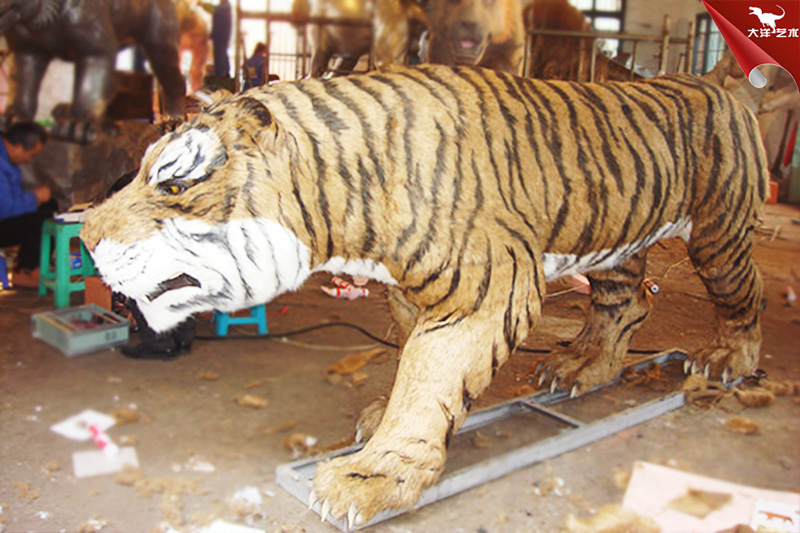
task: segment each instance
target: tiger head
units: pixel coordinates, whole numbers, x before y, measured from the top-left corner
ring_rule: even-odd
[[[298,288],[309,274],[309,250],[285,225],[286,212],[279,206],[277,183],[290,180],[272,179],[290,171],[285,139],[267,108],[259,99],[245,94],[235,97],[215,93],[215,101],[205,112],[149,146],[135,180],[88,213],[81,236],[103,278],[112,289],[136,300],[149,325],[156,331],[167,331],[193,314],[214,309],[232,311],[268,301],[284,291]]]

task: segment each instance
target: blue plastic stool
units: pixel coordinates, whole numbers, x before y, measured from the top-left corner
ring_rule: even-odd
[[[6,290],[10,289],[10,284],[8,276],[8,271],[6,259],[4,253],[0,250],[0,282],[2,282],[2,289]]]
[[[54,294],[55,308],[61,308],[69,306],[71,292],[85,290],[84,278],[97,273],[92,259],[79,237],[83,224],[79,222],[64,223],[53,220],[47,220],[43,223],[40,262],[39,296],[44,296],[49,288]],[[70,243],[72,239],[78,239],[80,250],[80,261],[72,257],[70,251]],[[55,241],[54,250],[54,264],[51,264],[51,250],[53,250],[53,241]],[[81,276],[80,280],[72,281],[72,276]]]
[[[258,331],[259,335],[265,335],[268,333],[265,303],[249,308],[249,316],[238,317],[229,315],[229,313],[216,310],[214,312],[214,319],[216,322],[216,332],[217,336],[227,336],[229,325],[242,324],[254,324],[258,325]]]

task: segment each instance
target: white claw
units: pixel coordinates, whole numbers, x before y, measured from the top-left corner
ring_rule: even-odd
[[[691,369],[692,364],[692,360],[688,359],[687,358],[684,362],[683,371],[684,369],[684,374],[689,374]]]
[[[543,371],[539,379],[538,386],[541,387],[545,381],[546,377],[546,372]]]
[[[706,379],[708,379],[710,375],[710,363],[707,363],[704,369],[704,372],[703,372]]]
[[[550,393],[553,394],[557,388],[558,384],[557,385],[558,379],[556,378],[555,377],[551,383],[550,389]]]
[[[691,372],[693,375],[698,373],[699,369],[699,366],[697,362],[695,360],[692,364]]]
[[[322,506],[321,515],[321,522],[325,522],[330,511],[331,506],[330,499],[326,499],[323,504]]]
[[[363,438],[363,433],[361,429],[362,428],[358,428],[354,440],[356,444],[362,443],[361,442]]]
[[[355,524],[356,519],[358,514],[355,504],[351,504],[348,511],[347,520],[347,524],[348,530],[352,529]]]
[[[364,518],[362,514],[360,513],[359,512],[355,519],[355,526],[360,526],[364,524]]]
[[[578,387],[577,385],[573,385],[573,386],[570,393],[570,398],[576,398],[578,395]]]
[[[313,510],[313,507],[318,503],[318,499],[314,490],[312,489],[309,494],[308,501],[308,506],[309,510]]]
[[[731,369],[727,367],[726,367],[724,371],[723,370],[722,378],[723,384],[727,385],[730,380],[731,376]]]

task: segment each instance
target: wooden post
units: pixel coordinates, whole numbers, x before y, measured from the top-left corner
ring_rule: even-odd
[[[630,79],[633,80],[635,76],[635,67],[638,55],[639,46],[640,42],[639,40],[634,40],[633,44],[633,48],[631,60]]]
[[[661,57],[659,71],[659,75],[666,74],[669,49],[670,25],[670,20],[669,15],[665,15],[662,34]]]
[[[695,30],[695,26],[694,21],[690,21],[687,32],[686,58],[686,62],[684,72],[688,73],[692,73],[692,62],[694,50]]]

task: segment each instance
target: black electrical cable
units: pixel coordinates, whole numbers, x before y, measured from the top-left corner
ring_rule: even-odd
[[[333,327],[344,327],[356,330],[367,337],[379,343],[392,348],[400,348],[397,344],[385,340],[380,338],[358,325],[347,322],[330,322],[287,332],[275,333],[269,333],[265,335],[239,335],[219,337],[217,336],[196,336],[195,340],[206,341],[241,340],[264,339],[271,339],[289,337],[311,332],[322,329]],[[535,349],[520,347],[516,350],[527,353],[544,354],[548,354],[552,350],[542,349]],[[643,355],[653,355],[661,352],[661,350],[641,350],[629,349],[628,352]],[[562,346],[568,347],[571,342],[565,341],[557,343]]]

